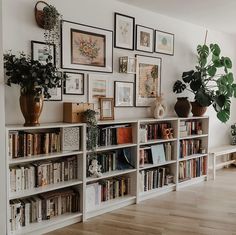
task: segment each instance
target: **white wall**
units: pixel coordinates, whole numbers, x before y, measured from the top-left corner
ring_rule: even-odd
[[[175,56],[166,56],[155,54],[152,56],[159,56],[163,58],[162,71],[162,91],[169,107],[170,116],[174,114],[173,107],[176,101],[176,96],[172,92],[172,86],[175,80],[181,77],[182,72],[191,69],[195,62],[194,53],[198,44],[204,42],[205,30],[204,28],[175,19],[171,18],[118,2],[111,0],[72,0],[68,1],[60,0],[50,0],[49,3],[56,6],[58,10],[63,14],[63,19],[85,24],[109,29],[113,29],[113,24],[114,12],[118,12],[136,17],[136,23],[139,24],[174,33],[175,35]],[[3,17],[5,22],[4,33],[4,50],[12,49],[14,52],[23,50],[30,54],[30,40],[36,40],[43,41],[43,35],[44,31],[36,26],[33,9],[36,1],[22,0],[5,0],[5,5],[3,12]],[[18,102],[19,92],[19,88],[6,88],[6,117],[7,123],[23,123],[23,118],[20,111]],[[229,141],[229,124],[225,125],[220,123],[216,118],[215,114],[210,107],[207,114],[211,117],[210,128],[211,132],[210,145],[213,146]],[[210,30],[208,36],[208,42],[216,42],[221,46],[223,54],[229,56],[236,63],[236,58],[235,53],[236,49],[235,40],[232,36]],[[45,102],[43,112],[41,116],[41,122],[62,121],[62,102]],[[112,80],[121,80],[121,79],[133,81],[134,77],[130,75],[122,75],[117,73],[118,69],[118,57],[129,54],[133,55],[137,52],[131,52],[124,50],[114,49],[114,74],[105,75]],[[140,108],[124,109],[119,108],[115,112],[116,118],[125,117],[143,117],[148,115],[147,109]],[[73,100],[77,102],[86,101],[86,97],[69,97],[64,96],[63,101]],[[234,122],[236,115],[235,110],[229,123]]]

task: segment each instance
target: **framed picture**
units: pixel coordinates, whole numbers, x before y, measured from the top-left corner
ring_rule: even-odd
[[[125,57],[120,57],[119,60],[119,73],[135,74],[136,72],[136,58],[127,56],[123,56]]]
[[[138,55],[136,55],[136,86],[135,90],[136,98],[136,106],[150,106],[155,99],[161,94],[161,62],[162,62],[161,58],[148,56]]]
[[[33,60],[37,60],[43,64],[46,64],[46,60],[47,60],[49,55],[53,56],[51,61],[55,66],[56,62],[56,53],[55,44],[51,44],[47,45],[46,43],[37,41],[31,41],[31,57]]]
[[[116,81],[115,84],[115,106],[118,107],[133,107],[134,101],[134,83],[132,82],[122,82]]]
[[[62,43],[61,48],[61,65],[63,69],[69,69],[82,70],[102,72],[113,73],[113,32],[109,30],[76,23],[67,21],[62,21],[61,34],[61,39]]]
[[[100,117],[101,120],[114,120],[114,99],[112,98],[100,98],[100,104],[101,108]]]
[[[174,34],[162,31],[155,30],[155,52],[163,54],[172,55],[174,55]]]
[[[150,28],[140,25],[136,25],[136,50],[141,51],[153,53],[154,49],[154,29]]]
[[[51,98],[45,100],[48,101],[62,101],[62,87],[56,87],[58,88],[53,88],[49,89],[49,93],[51,96]]]
[[[124,15],[119,13],[115,13],[114,18],[114,27],[115,41],[115,47],[118,48],[129,50],[134,50],[134,45],[135,25],[135,18],[130,16]]]
[[[84,95],[84,75],[85,74],[81,73],[65,72],[64,89],[64,94],[73,95]]]

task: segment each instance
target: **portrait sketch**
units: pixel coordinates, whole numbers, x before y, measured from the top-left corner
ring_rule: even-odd
[[[136,50],[148,52],[153,53],[154,47],[154,29],[144,26],[140,25],[136,25]]]

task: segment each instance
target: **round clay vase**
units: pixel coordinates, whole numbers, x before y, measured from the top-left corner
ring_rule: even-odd
[[[177,101],[174,107],[175,111],[179,118],[180,117],[188,117],[190,113],[191,109],[191,105],[189,101],[188,102],[188,97],[179,97],[178,96]]]
[[[43,105],[43,95],[39,96],[40,97],[33,95],[35,94],[21,94],[20,99],[20,105],[21,111],[24,117],[25,121],[24,126],[38,126],[40,125],[39,120],[40,115],[42,111]]]
[[[197,117],[195,116],[203,116],[205,113],[207,109],[207,107],[202,106],[196,101],[192,102],[191,103],[192,107],[192,111],[191,111],[193,115],[193,116]]]

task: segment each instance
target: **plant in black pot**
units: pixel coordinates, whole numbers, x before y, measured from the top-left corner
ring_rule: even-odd
[[[191,103],[192,105],[192,112],[194,116],[202,116],[206,110],[207,106],[213,105],[214,108],[217,114],[217,118],[222,122],[227,122],[230,117],[230,112],[231,98],[236,97],[236,86],[232,72],[230,72],[232,65],[231,59],[228,57],[221,56],[221,51],[220,47],[216,44],[210,44],[208,47],[205,43],[204,45],[198,45],[197,47],[198,63],[195,67],[195,69],[183,73],[182,80],[177,80],[174,84],[173,88],[173,92],[178,93],[182,93],[185,89],[193,93],[195,101]]]
[[[9,86],[16,84],[20,86],[20,93],[21,91],[20,100],[20,107],[22,112],[25,119],[25,123],[24,126],[35,126],[39,125],[39,117],[41,113],[43,106],[43,101],[44,97],[49,99],[51,96],[48,89],[59,87],[61,86],[62,75],[57,69],[51,62],[51,57],[48,59],[46,64],[41,64],[38,60],[33,60],[28,56],[21,52],[18,56],[8,53],[4,55],[4,66],[7,78],[6,84]]]

